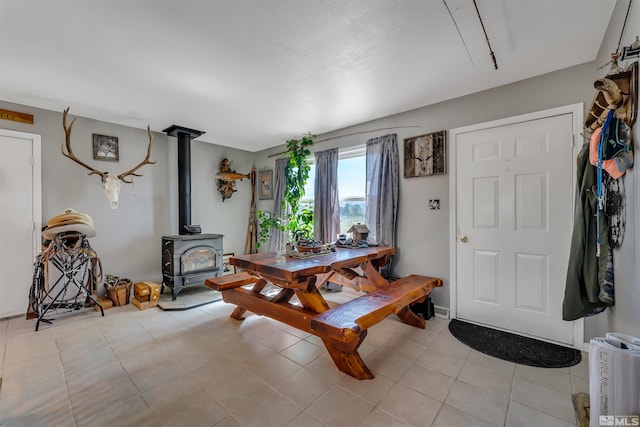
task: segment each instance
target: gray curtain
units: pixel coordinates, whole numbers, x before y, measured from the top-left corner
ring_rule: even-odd
[[[399,188],[399,158],[397,144],[397,135],[396,133],[370,139],[366,142],[366,197],[367,201],[366,214],[366,223],[371,232],[369,237],[380,246],[396,246]],[[382,269],[382,274],[389,278],[392,272],[392,262]]]
[[[338,192],[338,148],[332,149],[315,153],[315,162],[316,168],[315,177],[314,200],[314,238],[324,243],[329,243],[335,241],[340,230],[340,210]]]
[[[286,183],[284,172],[285,168],[289,161],[288,157],[276,159],[274,174],[274,187],[273,185],[274,202],[272,214],[275,217],[283,218],[286,213],[286,209],[283,208],[284,194]],[[268,248],[269,252],[276,252],[284,249],[287,241],[287,232],[275,229],[271,229]]]

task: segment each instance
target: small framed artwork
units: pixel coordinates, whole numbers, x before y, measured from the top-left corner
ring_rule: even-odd
[[[230,258],[234,256],[234,253],[226,253],[224,254],[223,255],[223,275],[227,275],[234,274],[236,273],[236,269],[235,266],[231,265],[230,262]]]
[[[93,156],[94,160],[112,161],[119,162],[119,156],[118,137],[95,134],[93,134]]]
[[[273,170],[262,170],[258,172],[259,190],[259,200],[269,200],[273,199]]]
[[[442,174],[446,174],[446,131],[441,131],[410,138],[404,139],[404,178]]]

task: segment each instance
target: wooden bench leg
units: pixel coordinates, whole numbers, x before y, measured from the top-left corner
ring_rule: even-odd
[[[230,316],[230,317],[235,319],[238,320],[243,320],[246,318],[242,315],[247,311],[244,308],[237,306],[234,310]]]
[[[417,327],[422,329],[426,329],[426,323],[425,319],[417,315],[410,310],[409,306],[406,306],[396,314],[401,321],[406,324]]]
[[[366,379],[373,379],[374,376],[365,364],[357,351],[357,349],[366,335],[366,330],[361,335],[359,341],[353,351],[346,351],[340,348],[341,346],[329,339],[321,338],[324,344],[338,369],[343,372],[359,380]]]

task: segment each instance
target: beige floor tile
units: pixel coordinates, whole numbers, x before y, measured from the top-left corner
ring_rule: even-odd
[[[283,331],[278,331],[274,333],[259,340],[259,342],[275,351],[279,352],[301,341],[301,338]]]
[[[127,374],[120,363],[116,362],[111,362],[98,367],[86,369],[82,371],[74,371],[73,373],[66,376],[69,393],[72,395],[81,391],[89,389],[98,382],[114,380]]]
[[[271,389],[265,393],[261,394],[252,400],[245,400],[233,413],[235,419],[244,427],[281,426],[285,426],[297,416],[302,413],[303,408],[285,397],[281,394]]]
[[[119,400],[132,398],[139,395],[138,391],[131,380],[126,374],[117,378],[105,381],[99,381],[94,383],[89,390],[79,392],[75,394],[71,395],[71,403],[75,414],[78,419],[90,418],[91,414],[99,412],[112,403]]]
[[[140,395],[132,398],[119,400],[112,402],[109,406],[105,406],[101,411],[92,413],[87,418],[77,419],[77,425],[81,427],[85,426],[90,427],[94,427],[99,425],[104,426],[128,425],[131,426],[157,426],[158,424],[152,413]]]
[[[229,412],[233,413],[246,402],[254,399],[269,392],[272,388],[268,384],[258,377],[245,371],[242,371],[234,375],[227,377],[225,381],[212,384],[203,384],[202,387],[218,401]]]
[[[565,421],[516,402],[511,402],[507,417],[506,427],[525,427],[534,426],[557,427],[575,427],[575,421],[571,423]]]
[[[582,357],[580,363],[569,368],[570,374],[574,376],[578,376],[584,378],[589,378],[589,354],[585,352],[580,353]]]
[[[451,407],[447,405],[443,405],[434,422],[431,427],[492,427],[492,425],[478,419],[478,418],[457,409]],[[543,427],[542,425],[535,427]]]
[[[515,427],[524,425],[565,426],[574,424],[570,393],[588,390],[588,356],[583,352],[583,362],[575,367],[551,370],[517,366],[469,349],[454,338],[448,330],[448,320],[430,319],[425,330],[407,326],[392,316],[372,327],[359,352],[376,377],[372,380],[357,381],[337,369],[319,338],[268,318],[248,313],[245,322],[228,318],[234,306],[216,302],[188,312],[172,313],[155,310],[139,311],[129,305],[108,310],[104,319],[91,312],[62,317],[34,332],[35,322],[18,318],[0,321],[0,422],[2,426],[25,425],[121,425],[213,425],[231,427],[258,425],[321,426],[343,425],[427,427],[432,424],[437,427],[504,425]],[[329,300],[342,302],[354,297],[354,292],[328,293]],[[495,389],[507,393],[510,381],[511,394],[495,393]],[[274,411],[272,401],[279,407]]]
[[[54,383],[44,384],[33,383],[29,384],[9,378],[10,379],[3,379],[0,397],[0,416],[8,418],[13,418],[25,415],[36,410],[41,407],[45,407],[52,403],[63,399],[67,400],[68,393],[66,385],[63,381]]]
[[[242,427],[232,415],[229,415],[223,420],[216,424],[215,423],[215,427]]]
[[[300,340],[300,341],[281,351],[280,353],[291,360],[303,366],[314,360],[318,357],[326,353],[325,349],[320,347],[305,340]]]
[[[339,387],[334,387],[308,408],[307,412],[315,418],[320,420],[329,426],[334,427],[351,427],[359,425],[373,409],[373,406],[356,396],[346,391]]]
[[[331,358],[327,353],[315,359],[304,367],[317,374],[322,376],[323,379],[332,383],[335,384],[341,380],[346,374],[340,371],[336,366]]]
[[[439,372],[452,378],[456,379],[464,365],[465,361],[455,357],[427,349],[416,361],[416,365],[424,367],[436,372]]]
[[[571,381],[572,385],[572,394],[582,392],[589,393],[589,380],[586,378],[575,376],[570,376]]]
[[[522,379],[553,389],[566,394],[571,394],[571,382],[569,374],[564,369],[560,370],[545,368],[540,368],[522,365],[518,365],[516,369],[515,376]]]
[[[437,338],[433,340],[429,346],[429,350],[441,353],[461,359],[465,359],[469,354],[471,349],[467,346],[463,344],[450,334],[448,330],[444,330]]]
[[[314,418],[306,412],[304,412],[299,415],[286,426],[289,427],[324,427],[327,425]]]
[[[333,384],[324,380],[322,376],[307,369],[304,367],[274,387],[286,397],[295,402],[303,408],[307,408],[312,403],[323,395],[333,387]]]
[[[377,407],[390,415],[415,427],[430,426],[437,414],[442,404],[442,403],[432,398],[411,389],[401,384],[396,384],[382,399]]]
[[[511,388],[513,373],[491,369],[466,361],[462,370],[458,376],[457,380],[471,385],[483,388],[489,391],[503,394],[508,396]]]
[[[301,366],[294,362],[279,354],[274,354],[274,355],[263,360],[262,360],[248,369],[251,372],[260,377],[268,383],[274,386],[300,369],[301,369]]]
[[[338,382],[338,386],[356,395],[371,404],[376,405],[381,399],[391,388],[395,382],[379,373],[375,373],[375,378],[368,380],[358,380],[348,375]]]
[[[248,368],[265,359],[277,353],[275,351],[257,342],[240,342],[236,341],[218,349],[221,351],[227,356],[244,367]]]
[[[507,395],[502,394],[489,391],[484,388],[470,385],[456,380],[445,401],[445,404],[474,416],[480,420],[493,425],[500,426],[504,424],[508,401]]]
[[[453,378],[417,365],[412,365],[398,382],[410,388],[435,399],[443,403],[449,391],[455,381]]]
[[[409,337],[409,339],[420,344],[424,345],[428,348],[433,341],[437,338],[440,332],[438,330],[434,330],[431,326],[432,326],[431,321],[428,321],[425,330],[420,330],[419,332],[411,334]]]
[[[153,364],[133,372],[129,372],[130,377],[139,391],[144,391],[154,387],[160,384],[171,382],[182,376],[188,371],[173,360],[168,359],[159,363]]]
[[[155,341],[137,346],[131,346],[121,347],[115,350],[116,356],[126,371],[130,373],[161,363],[167,360],[173,360],[172,356],[167,352],[163,350],[160,344]]]
[[[74,415],[70,403],[68,399],[66,398],[41,406],[20,414],[14,418],[5,418],[7,414],[0,411],[0,424],[4,427],[12,427],[16,426],[25,427],[46,426],[67,427],[76,426]]]
[[[513,375],[516,365],[515,363],[499,359],[495,357],[490,356],[472,349],[471,350],[466,360],[467,361],[483,367],[488,368],[512,375]]]
[[[520,403],[566,421],[571,422],[575,422],[575,414],[569,393],[568,395],[531,382],[520,379],[516,377],[513,381],[511,400]]]
[[[360,425],[360,427],[409,427],[409,424],[407,424],[378,409],[374,409]]]
[[[413,361],[397,354],[391,353],[384,348],[381,348],[364,360],[367,367],[371,370],[379,373],[395,381],[397,381],[409,368],[412,365]]]
[[[173,427],[182,425],[192,427],[203,426],[211,426],[225,419],[228,415],[227,411],[210,395],[203,390],[200,389],[166,402],[162,405],[152,407],[153,415],[160,425],[169,427]]]

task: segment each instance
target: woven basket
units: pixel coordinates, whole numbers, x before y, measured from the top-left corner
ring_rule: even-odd
[[[104,284],[109,299],[113,302],[114,306],[120,306],[129,304],[130,300],[131,291],[132,285],[132,281],[128,279],[121,279],[113,286]]]

